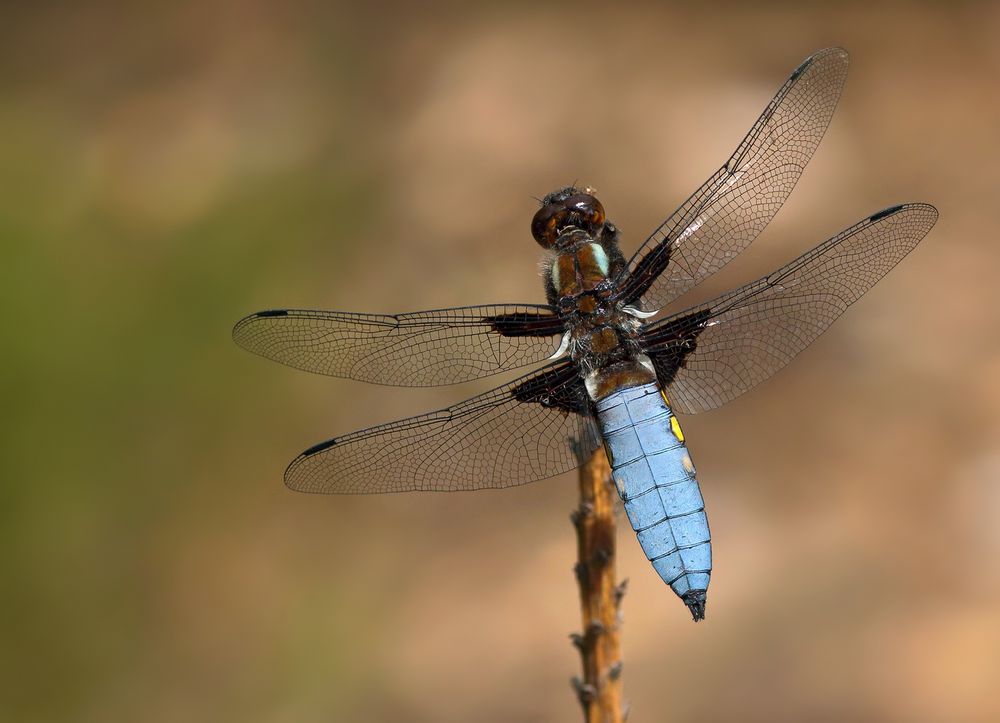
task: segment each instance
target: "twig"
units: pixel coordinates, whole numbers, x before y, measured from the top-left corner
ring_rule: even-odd
[[[579,471],[580,505],[571,516],[578,537],[578,560],[575,571],[580,591],[583,633],[571,635],[572,643],[581,652],[583,677],[574,677],[572,683],[584,712],[585,723],[621,723],[624,718],[622,707],[622,664],[620,648],[620,605],[627,583],[615,584],[615,535],[614,500],[616,494],[612,486],[610,467],[604,449],[600,449],[586,457]]]

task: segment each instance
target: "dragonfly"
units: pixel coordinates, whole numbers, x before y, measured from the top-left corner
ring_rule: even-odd
[[[528,374],[453,406],[328,439],[305,450],[289,464],[283,479],[290,489],[311,493],[352,494],[471,490],[517,486],[570,471],[603,445],[630,524],[654,570],[687,607],[695,621],[703,619],[712,567],[711,535],[696,472],[676,415],[711,411],[751,389],[785,366],[915,247],[937,222],[937,209],[925,203],[903,203],[871,214],[774,272],[706,302],[664,316],[661,311],[732,260],[754,241],[788,197],[828,128],[846,78],[849,54],[839,47],[815,52],[792,72],[729,158],[626,259],[619,247],[620,234],[591,188],[571,186],[546,194],[531,222],[532,237],[544,249],[543,278],[547,303],[483,305],[388,315],[319,310],[277,309],[253,313],[234,325],[234,341],[251,352],[304,371],[383,385],[414,387],[455,384],[535,365]]]

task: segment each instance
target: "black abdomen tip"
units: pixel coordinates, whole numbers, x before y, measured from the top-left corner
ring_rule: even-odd
[[[682,596],[682,600],[691,612],[694,621],[697,622],[705,618],[706,595],[706,590],[690,590]]]

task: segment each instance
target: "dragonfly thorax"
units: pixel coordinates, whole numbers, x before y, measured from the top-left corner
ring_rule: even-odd
[[[538,242],[555,252],[545,269],[547,296],[566,324],[566,335],[560,349],[568,353],[574,361],[591,397],[595,400],[623,384],[630,385],[647,383],[654,378],[638,341],[642,320],[626,307],[619,293],[625,261],[618,247],[618,230],[604,218],[603,209],[592,195],[570,188],[548,195],[533,223],[533,232]],[[590,222],[587,217],[588,209],[593,212]]]

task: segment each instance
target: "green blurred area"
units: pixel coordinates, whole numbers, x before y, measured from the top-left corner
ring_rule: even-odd
[[[831,131],[787,209],[719,285],[751,278],[878,208],[907,199],[935,202],[943,219],[923,246],[785,373],[724,411],[684,421],[712,518],[718,568],[707,623],[694,628],[646,564],[627,526],[619,538],[621,575],[633,578],[625,625],[626,687],[635,720],[1000,720],[993,683],[1000,674],[1000,488],[1000,318],[995,301],[1000,160],[1000,10],[995,4],[553,5],[336,6],[219,2],[6,7],[0,47],[0,292],[6,331],[0,370],[6,413],[2,416],[0,719],[22,721],[455,721],[575,720],[579,714],[566,682],[578,664],[565,636],[578,624],[572,575],[571,478],[476,495],[325,499],[295,495],[280,485],[282,466],[304,447],[336,433],[455,402],[472,390],[388,390],[302,375],[243,354],[229,341],[230,326],[245,313],[278,305],[384,311],[543,299],[528,224],[536,196],[576,178],[598,187],[630,250],[725,157],[790,70],[813,49],[840,43],[853,53],[851,76]]]

